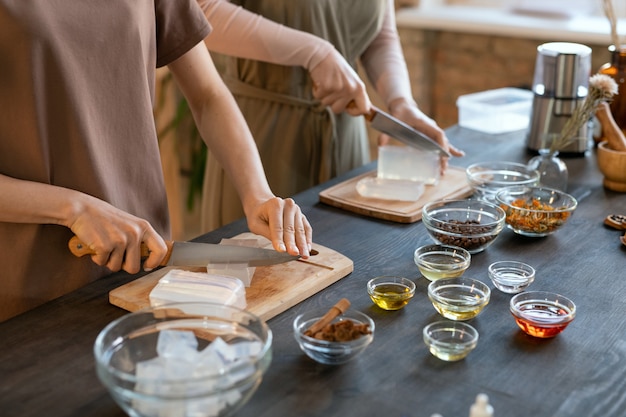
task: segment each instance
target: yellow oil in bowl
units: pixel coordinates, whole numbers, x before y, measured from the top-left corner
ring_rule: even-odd
[[[368,294],[374,303],[381,308],[387,310],[397,310],[401,309],[409,303],[410,299],[414,296],[415,290],[415,283],[407,278],[395,276],[381,276],[370,280],[367,285]]]

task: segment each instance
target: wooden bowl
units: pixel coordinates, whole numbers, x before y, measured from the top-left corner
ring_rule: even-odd
[[[619,192],[626,192],[626,152],[616,151],[608,148],[605,140],[598,145],[597,152],[597,160],[599,169],[604,176],[603,184],[605,188]]]

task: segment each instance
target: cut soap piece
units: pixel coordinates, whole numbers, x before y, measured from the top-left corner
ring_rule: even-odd
[[[162,277],[150,293],[149,297],[151,306],[153,307],[176,302],[208,302],[234,306],[245,310],[246,304],[245,288],[242,281],[234,277],[217,275],[207,273],[195,272],[175,269],[170,271]]]

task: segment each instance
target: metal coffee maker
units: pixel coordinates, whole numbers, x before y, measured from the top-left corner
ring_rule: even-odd
[[[529,149],[536,151],[550,147],[552,139],[559,134],[563,126],[572,114],[573,110],[584,101],[588,90],[588,84],[591,68],[591,48],[581,44],[561,42],[553,42],[540,45],[537,49],[537,55],[533,85],[534,94],[529,132],[527,138],[527,145]],[[558,151],[563,154],[578,154],[583,155],[592,146],[592,127],[585,123],[578,133],[577,139]]]

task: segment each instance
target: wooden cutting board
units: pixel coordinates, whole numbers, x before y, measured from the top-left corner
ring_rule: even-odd
[[[250,284],[246,289],[247,310],[266,320],[277,315],[348,275],[353,271],[353,261],[338,252],[320,245],[313,244],[313,249],[320,253],[305,260],[298,260],[270,266],[257,267]],[[160,279],[171,269],[184,269],[192,271],[202,271],[202,268],[164,267],[115,289],[109,292],[109,300],[111,304],[132,312],[149,306],[149,294]],[[271,248],[271,241],[250,233],[244,233],[233,238],[236,239],[258,239],[261,247]]]
[[[356,185],[359,180],[368,176],[375,177],[378,173],[374,170],[343,182],[320,192],[320,202],[349,211],[368,216],[401,223],[411,223],[421,220],[421,211],[424,205],[430,202],[445,199],[465,198],[471,195],[473,191],[466,178],[465,169],[457,167],[448,167],[445,175],[441,177],[438,184],[433,186],[426,186],[424,194],[416,201],[397,201],[363,197],[356,191]]]

